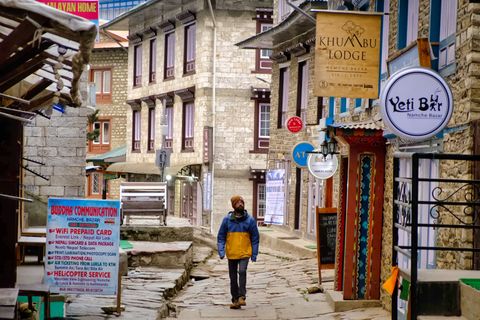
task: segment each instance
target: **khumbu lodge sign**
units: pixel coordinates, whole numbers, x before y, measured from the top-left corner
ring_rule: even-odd
[[[316,20],[315,79],[314,95],[319,96],[326,96],[356,98],[364,98],[377,99],[379,94],[379,69],[381,46],[381,14],[375,13],[335,11],[326,11],[318,10]]]

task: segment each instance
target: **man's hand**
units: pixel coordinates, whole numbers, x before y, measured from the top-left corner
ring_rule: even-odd
[[[221,260],[222,259],[223,260],[225,256],[219,256]]]
[[[257,261],[257,257],[256,256],[252,256],[251,259],[252,262],[256,262]]]

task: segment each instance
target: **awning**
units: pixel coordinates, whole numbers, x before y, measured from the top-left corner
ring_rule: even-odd
[[[243,49],[273,49],[277,45],[285,41],[290,40],[297,36],[315,28],[315,24],[302,14],[294,10],[290,15],[277,25],[268,30],[251,37],[236,44],[238,46]],[[300,7],[303,11],[309,12],[312,6],[309,2],[304,2]],[[308,13],[313,17],[315,17],[315,13]]]
[[[126,158],[126,146],[122,146],[122,147],[117,148],[107,152],[88,157],[86,160],[88,162],[101,162],[110,163],[121,162],[125,162]]]
[[[355,129],[376,130],[382,130],[381,121],[369,120],[366,121],[350,122],[341,123],[343,122],[334,123],[329,125],[329,127],[335,128],[346,129]]]
[[[161,171],[154,163],[142,163],[122,162],[117,162],[107,167],[106,171],[109,172],[125,173],[144,174],[160,175]]]

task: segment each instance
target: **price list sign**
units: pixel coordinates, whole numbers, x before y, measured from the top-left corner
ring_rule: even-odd
[[[48,202],[48,208],[45,279],[52,293],[77,293],[101,295],[114,295],[117,291],[119,256],[120,201],[80,199],[50,198]]]

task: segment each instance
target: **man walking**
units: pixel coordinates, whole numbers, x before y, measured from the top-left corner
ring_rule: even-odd
[[[230,283],[230,288],[232,299],[231,309],[239,309],[246,304],[246,278],[249,259],[255,262],[258,254],[259,242],[259,234],[256,222],[254,218],[248,214],[244,207],[245,203],[241,196],[236,195],[231,198],[231,203],[234,210],[229,212],[223,220],[217,236],[217,242],[218,252],[221,259],[225,258],[225,252],[228,260]]]

